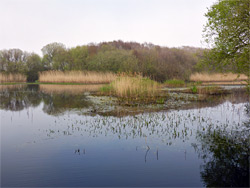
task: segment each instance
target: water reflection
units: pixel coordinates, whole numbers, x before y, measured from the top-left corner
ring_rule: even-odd
[[[94,92],[99,90],[103,85],[99,84],[95,84],[97,85],[40,85],[40,91],[41,91],[48,94],[66,94],[64,93],[75,95],[81,94],[87,92]]]
[[[153,155],[155,160],[159,160],[159,143],[163,143],[166,147],[177,148],[183,150],[183,157],[186,159],[187,152],[184,146],[191,144],[200,157],[203,161],[200,174],[204,185],[208,187],[227,186],[240,187],[249,185],[249,160],[250,132],[250,118],[243,115],[243,119],[239,118],[240,114],[247,110],[249,105],[243,108],[239,106],[229,103],[225,104],[212,109],[206,109],[190,111],[173,111],[166,113],[163,112],[137,115],[118,118],[114,117],[106,117],[98,116],[86,118],[85,121],[77,119],[64,119],[66,122],[62,136],[77,135],[82,136],[87,135],[94,138],[103,136],[108,137],[115,137],[128,140],[141,138],[146,141],[140,146],[136,146],[136,151],[140,150],[144,152],[144,157],[140,158],[147,164],[148,157]],[[56,137],[60,136],[59,126],[54,129],[49,131],[48,137]],[[80,155],[85,154],[85,149],[77,149],[74,153]],[[215,116],[221,113],[224,115]]]
[[[86,99],[84,92],[92,92],[101,86],[90,86],[80,85],[75,87],[64,85],[60,86],[56,85],[40,85],[42,86],[36,85],[12,85],[8,86],[0,86],[0,102],[1,100],[0,108],[2,109],[14,111],[20,111],[27,108],[32,107],[37,107],[43,102],[44,104],[43,111],[51,115],[57,115],[69,110],[74,109],[80,109],[89,107],[91,103],[90,101]]]
[[[43,110],[48,114],[53,115],[57,115],[63,113],[72,109],[79,109],[86,108],[90,106],[91,102],[87,100],[85,95],[83,94],[77,94],[79,95],[65,93],[63,94],[44,94],[43,92],[43,99],[44,105]]]
[[[123,106],[119,106],[114,99],[107,99],[103,97],[94,97],[89,94],[99,90],[102,85],[10,85],[8,86],[0,85],[0,98],[1,102],[0,107],[2,109],[14,111],[20,111],[32,107],[36,107],[42,103],[44,103],[43,109],[45,113],[52,115],[58,115],[70,111],[74,111],[83,112],[91,114],[97,114],[109,116],[121,116],[137,114],[147,111],[147,112],[172,109],[192,109],[210,107],[216,106],[225,102],[225,101],[229,101],[234,104],[247,102],[249,101],[249,97],[244,90],[235,90],[226,95],[208,96],[199,96],[198,100],[196,99],[189,103],[186,98],[190,98],[189,94],[175,94],[171,97],[168,97],[166,103],[163,105],[135,107]],[[193,95],[191,98],[195,98]]]
[[[245,109],[247,118],[240,124],[239,123],[233,126],[230,126],[232,124],[229,120],[225,123],[218,126],[211,125],[207,130],[202,131],[198,130],[196,136],[199,144],[193,144],[194,149],[198,154],[201,159],[203,159],[204,163],[201,167],[201,176],[205,186],[210,187],[249,187],[249,161],[250,153],[249,149],[250,145],[250,120],[249,103],[245,104]],[[230,128],[229,130],[228,125]]]
[[[39,88],[39,86],[37,85],[30,87],[23,85],[13,85],[7,86],[1,85],[0,90],[0,102],[1,100],[0,107],[2,109],[14,111],[20,111],[26,108],[30,107],[34,107],[38,106],[41,102],[42,100],[42,96],[40,92],[38,92]]]
[[[180,108],[182,109],[192,109],[210,107],[215,107],[227,101],[233,104],[245,103],[250,101],[250,95],[246,93],[245,88],[240,88],[238,89],[232,89],[229,93],[225,94],[211,95],[199,95],[199,98],[196,102],[195,100],[191,103],[183,107]]]
[[[1,145],[2,169],[2,185],[9,186],[124,186],[249,186],[249,167],[250,107],[244,94],[240,93],[232,95],[222,96],[203,102],[195,102],[198,108],[191,107],[187,110],[172,110],[157,112],[134,114],[123,117],[82,114],[78,112],[93,105],[87,94],[83,92],[70,92],[65,89],[60,91],[37,86],[3,87],[0,92],[1,102],[1,131],[2,141]],[[28,110],[32,110],[32,121],[25,116]],[[218,101],[215,106],[212,101]],[[10,111],[20,111],[15,113]],[[64,113],[68,111],[72,113]]]
[[[199,155],[204,161],[204,164],[202,165],[201,176],[205,186],[210,187],[249,187],[249,160],[250,152],[249,154],[250,140],[249,142],[250,135],[249,126],[249,122],[245,122],[246,129],[239,131],[235,130],[230,132],[220,129],[222,128],[209,130],[205,132],[198,132],[197,134],[200,145],[193,145]]]

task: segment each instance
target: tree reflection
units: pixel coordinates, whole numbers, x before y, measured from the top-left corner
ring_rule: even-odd
[[[36,107],[42,103],[40,102],[44,102],[43,110],[48,114],[52,115],[56,115],[72,109],[81,109],[90,106],[91,102],[87,100],[85,94],[77,94],[65,92],[60,93],[56,92],[52,93],[48,93],[40,91],[39,85],[12,85],[8,86],[0,86],[0,108],[2,109],[14,111],[20,111],[27,108],[32,107]]]
[[[24,109],[33,106],[31,107],[35,107],[37,106],[41,103],[42,99],[42,98],[41,94],[37,92],[38,90],[38,86],[35,86],[28,85],[24,86],[7,86],[3,87],[3,85],[0,90],[0,102],[1,100],[0,107],[3,109],[14,111],[20,111]]]
[[[80,109],[89,107],[91,104],[91,102],[87,100],[85,95],[83,94],[76,95],[64,93],[62,94],[46,94],[44,93],[43,97],[44,105],[43,110],[48,114],[52,115],[56,115],[64,112],[68,110],[75,109]]]
[[[199,141],[200,141],[201,145],[193,145],[195,149],[198,153],[200,157],[204,160],[204,166],[202,164],[201,177],[207,187],[224,187],[228,186],[235,187],[249,187],[249,162],[250,130],[249,132],[250,119],[248,119],[239,130],[230,131],[222,130],[222,127],[213,130],[211,129],[205,132],[198,132],[197,136]]]

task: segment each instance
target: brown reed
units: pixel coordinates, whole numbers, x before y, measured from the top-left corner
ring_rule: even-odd
[[[44,72],[40,72],[39,75],[39,82],[54,83],[74,83],[93,84],[104,84],[109,83],[115,80],[117,76],[116,75],[116,74],[108,72],[95,72],[85,71],[87,72],[81,71],[64,71],[66,72],[60,71],[46,71]]]
[[[15,82],[13,83],[18,82],[26,82],[26,80],[27,80],[25,75],[24,74],[16,73],[12,73],[8,74],[0,73],[0,83],[11,83]]]
[[[126,76],[121,76],[114,81],[108,86],[105,86],[110,89],[105,89],[105,87],[101,90],[105,91],[105,90],[113,94],[118,97],[125,98],[142,98],[153,97],[157,95],[157,93],[159,85],[158,83],[147,78],[140,76],[139,75],[134,77],[124,75]]]
[[[210,73],[212,74],[206,73],[195,73],[191,75],[190,78],[191,81],[202,82],[232,82],[241,81],[245,81],[249,78],[247,76],[243,74],[225,73],[226,74],[220,73]]]

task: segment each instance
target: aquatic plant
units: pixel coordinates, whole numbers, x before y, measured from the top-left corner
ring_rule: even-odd
[[[197,93],[198,89],[197,91],[197,86],[195,85],[192,87],[191,88],[192,93]]]
[[[108,85],[104,85],[104,86],[100,88],[101,93],[107,93],[105,94],[109,93],[110,95],[113,89],[113,87],[111,85],[107,84]]]

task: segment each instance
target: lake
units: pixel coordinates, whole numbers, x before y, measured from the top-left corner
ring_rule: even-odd
[[[86,86],[71,86],[19,85],[15,86],[0,86],[1,141],[1,187],[38,187],[59,186],[63,187],[106,186],[130,186],[137,187],[144,186],[187,187],[220,186],[249,187],[250,110],[248,94],[236,92],[226,95],[218,95],[206,101],[197,101],[178,107],[168,108],[166,104],[161,110],[149,111],[138,108],[126,108],[126,113],[110,113],[116,112],[124,107],[116,107],[106,98],[92,96],[91,92],[98,88]]]

